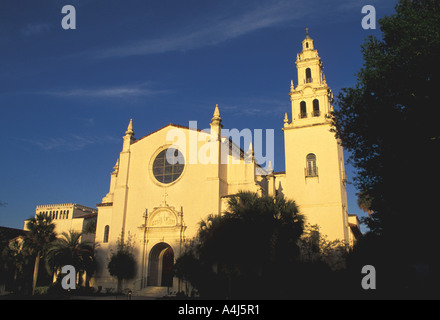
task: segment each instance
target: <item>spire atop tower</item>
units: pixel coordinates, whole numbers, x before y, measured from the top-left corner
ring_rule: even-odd
[[[123,143],[123,151],[128,151],[130,148],[130,144],[134,142],[135,141],[133,127],[133,123],[131,118],[124,137],[123,138],[124,142]]]
[[[312,50],[314,49],[313,44],[313,40],[309,35],[309,28],[306,28],[306,36],[302,43],[303,47],[303,51],[308,50]]]
[[[216,104],[216,105],[210,125],[211,127],[211,134],[213,141],[214,141],[218,140],[221,135],[221,130],[223,126],[221,123],[222,121],[219,110],[218,104]]]
[[[134,134],[133,127],[133,123],[131,118],[128,126],[127,129],[128,130],[124,133],[126,133],[126,135],[130,135],[133,136]]]
[[[252,144],[252,140],[249,145],[248,152],[247,152],[248,154],[253,156],[254,154],[253,146]]]
[[[254,162],[254,151],[252,143],[252,140],[249,145],[248,151],[245,154],[245,163],[249,164]]]
[[[285,112],[284,121],[284,126],[288,126],[289,122],[288,114],[286,113]]]
[[[217,103],[214,111],[213,117],[211,121],[214,123],[214,121],[219,122],[219,124],[222,120],[220,116],[220,114],[218,105]]]
[[[306,38],[304,39],[311,39],[309,35],[309,31],[308,33],[309,28],[306,28]]]

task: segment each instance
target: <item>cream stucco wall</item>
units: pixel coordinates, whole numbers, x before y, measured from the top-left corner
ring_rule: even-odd
[[[96,285],[108,286],[115,281],[109,275],[106,267],[108,263],[111,250],[115,250],[117,241],[123,237],[125,241],[130,238],[134,246],[134,253],[140,266],[137,276],[130,286],[139,287],[149,275],[148,267],[150,250],[158,243],[165,243],[172,247],[176,258],[180,255],[185,240],[191,239],[196,235],[200,221],[211,214],[220,214],[225,208],[225,196],[244,190],[259,191],[263,183],[256,175],[256,164],[253,158],[246,158],[241,150],[232,147],[232,142],[226,137],[218,136],[202,131],[174,125],[169,125],[138,140],[134,140],[131,128],[123,139],[131,142],[124,144],[114,171],[111,175],[109,192],[98,206],[99,210],[96,239],[100,243],[97,254],[99,263],[101,267],[97,274]],[[185,159],[185,167],[180,177],[171,184],[159,183],[153,174],[152,165],[157,154],[170,147],[174,147],[181,151]],[[107,224],[110,230],[108,242],[104,243],[104,231]],[[156,218],[160,213],[164,219]],[[231,152],[232,148],[240,152]],[[151,221],[155,221],[155,226],[151,225]],[[215,155],[211,158],[202,157]]]
[[[306,127],[285,129],[285,136],[286,178],[284,193],[286,197],[294,199],[300,208],[300,212],[304,214],[308,223],[320,225],[321,231],[331,239],[348,240],[348,218],[344,176],[344,162],[342,150],[330,129],[328,123]],[[316,155],[317,176],[307,177],[305,173],[306,165],[306,156],[311,153]]]

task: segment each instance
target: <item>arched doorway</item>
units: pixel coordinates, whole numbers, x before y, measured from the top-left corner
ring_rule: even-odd
[[[157,244],[150,250],[148,264],[148,277],[147,286],[163,286],[168,287],[172,286],[173,282],[173,277],[172,270],[174,263],[174,254],[173,250],[170,245],[162,242]]]

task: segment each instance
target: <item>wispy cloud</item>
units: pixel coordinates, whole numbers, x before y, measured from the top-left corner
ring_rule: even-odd
[[[208,46],[214,46],[263,29],[278,26],[287,23],[303,20],[309,24],[312,20],[327,23],[328,16],[335,16],[347,14],[355,14],[360,15],[360,10],[367,0],[343,0],[335,1],[311,0],[307,1],[297,0],[266,0],[262,1],[254,0],[232,9],[203,15],[203,17],[190,17],[191,21],[186,25],[182,23],[178,31],[155,38],[134,40],[128,43],[123,43],[117,46],[98,49],[74,54],[75,57],[84,56],[97,59],[129,57],[180,51],[184,52]],[[303,29],[310,25],[302,25]],[[379,0],[370,0],[371,3]]]
[[[121,140],[110,136],[86,136],[75,134],[71,135],[66,137],[46,137],[26,139],[21,139],[22,141],[37,147],[41,150],[46,151],[58,150],[77,151],[82,149],[91,145],[103,144],[114,143],[119,143]]]
[[[253,116],[262,117],[260,116],[269,117],[279,117],[283,115],[290,106],[284,101],[273,99],[268,99],[262,98],[260,99],[251,99],[247,101],[240,102],[236,104],[227,104],[221,105],[221,110],[234,115],[235,116]]]
[[[48,23],[35,23],[31,24],[28,24],[25,26],[21,28],[20,32],[23,36],[27,37],[37,35],[45,32],[50,31],[51,27]]]
[[[115,86],[110,87],[90,88],[85,89],[83,88],[78,88],[66,90],[58,90],[38,92],[41,94],[44,94],[63,97],[76,97],[99,98],[123,98],[134,97],[149,96],[168,92],[167,90],[153,89],[147,84],[141,84],[139,85]]]
[[[210,19],[204,19],[204,22],[194,23],[192,29],[184,30],[174,34],[155,39],[142,40],[132,43],[89,53],[95,58],[110,58],[154,54],[175,51],[185,51],[211,45],[216,45],[222,42],[265,28],[275,26],[284,22],[297,18],[306,14],[306,10],[298,10],[300,3],[296,1],[286,1],[283,0],[267,2],[245,12],[226,17],[222,16],[214,17]]]

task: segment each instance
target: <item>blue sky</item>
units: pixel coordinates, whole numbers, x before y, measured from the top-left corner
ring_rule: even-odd
[[[129,122],[133,117],[135,136],[139,138],[170,123],[188,126],[188,121],[198,121],[199,128],[208,128],[215,105],[218,103],[225,128],[275,129],[275,171],[284,171],[284,143],[282,131],[284,112],[291,113],[289,96],[290,80],[298,81],[294,63],[307,27],[322,60],[327,81],[336,96],[341,88],[353,86],[356,80],[355,74],[362,66],[360,46],[368,35],[380,36],[380,30],[365,30],[361,28],[362,6],[374,4],[378,18],[393,13],[396,1],[318,0],[301,1],[293,0],[160,0],[76,0],[2,0],[0,4],[0,201],[7,204],[0,207],[0,226],[23,228],[23,220],[35,214],[35,205],[70,202],[95,207],[108,192],[110,173],[122,147],[122,138]],[[61,25],[63,5],[73,5],[76,9],[76,30],[64,30]],[[365,215],[356,205],[355,188],[348,184],[349,213]],[[350,182],[352,168],[347,167]]]

